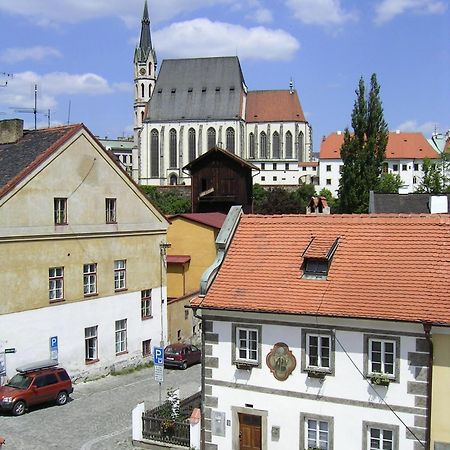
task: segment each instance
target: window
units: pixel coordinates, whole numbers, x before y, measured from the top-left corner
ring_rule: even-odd
[[[285,135],[286,139],[286,146],[285,151],[286,155],[285,155],[288,159],[292,158],[292,134],[289,130]]]
[[[250,159],[254,159],[255,157],[255,138],[254,133],[250,133],[249,136],[249,157]]]
[[[265,181],[265,176],[261,176],[261,181]]]
[[[171,94],[175,94],[176,92],[176,88],[172,88],[171,90]]]
[[[265,170],[265,163],[261,163],[261,170]]]
[[[188,93],[192,93],[193,92],[193,88],[191,87],[188,88]]]
[[[122,353],[127,351],[127,319],[123,319],[121,320],[115,321],[115,346],[116,354]]]
[[[377,423],[367,422],[363,422],[363,443],[362,448],[365,450],[398,450],[398,441],[399,427],[395,425]]]
[[[185,320],[188,320],[189,318],[189,311],[190,310],[186,309],[185,308],[184,315]]]
[[[144,91],[145,87],[143,83],[141,85],[141,97],[143,98],[145,95]]]
[[[319,368],[324,369],[330,369],[330,336],[325,336],[308,334],[306,337],[306,363],[307,367]]]
[[[56,384],[58,381],[55,373],[50,373],[48,374],[36,377],[33,383],[33,387],[39,388],[54,384]]]
[[[382,162],[382,173],[388,173],[388,163],[384,162],[383,164]]]
[[[418,163],[414,163],[413,167],[414,169],[414,171],[419,171],[419,165]]]
[[[96,326],[85,328],[85,358],[86,362],[92,362],[98,360],[98,327]]]
[[[333,435],[334,421],[332,417],[301,413],[300,417],[301,425],[300,429],[301,435],[301,449],[304,450],[312,449],[329,450],[333,450]]]
[[[151,289],[149,289],[141,291],[141,318],[143,319],[150,318],[152,315],[152,310],[151,293]]]
[[[208,150],[216,146],[216,132],[214,128],[213,127],[209,127],[207,131],[207,150]]]
[[[91,263],[89,264],[84,264],[83,269],[83,284],[84,296],[92,295],[97,293],[97,263]]]
[[[304,265],[304,278],[323,278],[325,279],[328,273],[328,262],[326,259],[310,258],[305,258]]]
[[[326,170],[327,172],[331,172],[331,165],[326,165]]]
[[[233,324],[232,332],[234,342],[232,358],[235,363],[244,363],[259,367],[261,363],[261,326],[239,325]]]
[[[145,357],[151,356],[151,339],[146,340],[142,341],[142,356]]]
[[[340,165],[339,168],[339,173],[342,174],[344,170],[344,166],[342,165]]]
[[[114,287],[116,291],[126,289],[126,261],[124,260],[117,260],[115,261],[114,262]]]
[[[169,164],[170,168],[176,168],[177,166],[177,133],[175,129],[171,129],[169,133]]]
[[[302,169],[302,171],[307,171],[307,167],[305,166],[303,166]]]
[[[235,132],[233,128],[229,127],[226,131],[226,149],[230,151],[231,153],[235,153]]]
[[[277,176],[273,176],[273,181],[277,181]]]
[[[413,176],[413,184],[417,184],[417,177],[415,176]]]
[[[106,198],[105,201],[106,222],[107,223],[116,223],[116,199],[114,198]]]
[[[64,267],[55,267],[49,269],[49,300],[52,301],[62,300],[64,297]]]
[[[260,135],[260,158],[267,158],[267,136],[265,132],[261,132]]]
[[[285,163],[285,169],[286,171],[289,170],[289,163]]]
[[[151,130],[150,147],[150,162],[151,166],[150,169],[151,173],[151,177],[159,177],[159,132],[155,129]]]
[[[177,330],[177,340],[180,341],[181,341],[181,330],[179,330],[181,329]]]
[[[304,149],[304,136],[303,132],[300,132],[298,135],[298,161],[304,161],[303,155]]]
[[[402,171],[407,171],[408,169],[407,164],[402,164]]]
[[[67,198],[55,198],[54,201],[54,223],[57,225],[64,225],[68,223],[67,220]]]
[[[195,129],[191,128],[190,127],[188,134],[188,138],[189,158],[189,162],[193,161],[196,157],[196,134]]]
[[[326,183],[327,185],[331,185],[332,184],[332,180],[330,179],[326,179]]]
[[[395,336],[387,336],[365,335],[365,353],[366,357],[364,363],[364,369],[366,376],[370,377],[374,374],[382,374],[387,376],[392,381],[399,382],[399,365],[400,343],[400,338]]]
[[[276,159],[280,158],[280,137],[279,133],[275,131],[272,136],[272,156],[275,160]]]
[[[398,164],[393,164],[392,169],[394,171],[398,171]]]
[[[272,168],[273,166],[273,170],[277,170],[277,164],[275,163],[273,163]]]

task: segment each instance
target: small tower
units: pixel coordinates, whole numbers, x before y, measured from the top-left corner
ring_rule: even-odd
[[[141,30],[139,46],[135,49],[134,58],[134,138],[135,146],[139,146],[138,139],[139,130],[141,129],[148,101],[150,100],[156,81],[156,65],[157,63],[155,51],[152,46],[150,28],[150,22],[148,13],[147,0],[145,2],[143,16],[141,23]]]

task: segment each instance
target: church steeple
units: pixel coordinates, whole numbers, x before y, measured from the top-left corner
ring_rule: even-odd
[[[135,54],[135,62],[145,62],[152,51],[152,47],[150,27],[150,22],[148,12],[147,0],[145,0],[144,9],[143,15],[141,23],[141,30],[139,47],[137,47]]]

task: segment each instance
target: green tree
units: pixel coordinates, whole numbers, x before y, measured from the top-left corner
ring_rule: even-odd
[[[162,213],[169,215],[174,214],[188,213],[191,212],[192,207],[190,198],[184,196],[173,191],[166,191],[162,192],[155,186],[141,186],[141,188],[150,200],[160,209]]]
[[[399,174],[388,173],[384,173],[378,180],[377,186],[374,190],[380,193],[398,193],[399,188],[403,185],[403,183]]]
[[[339,199],[333,197],[332,192],[328,189],[323,187],[319,193],[319,195],[326,198],[328,206],[330,207],[330,212],[332,213],[339,209]]]
[[[435,162],[433,162],[428,158],[424,158],[423,165],[423,171],[424,175],[416,191],[418,193],[423,193],[438,194],[444,192],[444,181],[441,172],[437,166]]]
[[[352,134],[347,127],[344,133],[344,142],[341,148],[341,157],[344,163],[340,180],[339,195],[341,212],[348,213],[361,213],[368,212],[369,192],[377,186],[388,140],[388,126],[384,119],[382,104],[379,93],[380,87],[375,74],[372,74],[370,82],[370,90],[367,97],[363,77],[359,82],[351,118],[353,130]]]

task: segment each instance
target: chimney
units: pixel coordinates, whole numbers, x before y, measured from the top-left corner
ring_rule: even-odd
[[[342,131],[341,130],[337,130],[336,134],[339,135],[343,134],[342,133]]]
[[[400,130],[398,128],[395,132],[396,134],[400,134]]]
[[[19,119],[9,119],[0,121],[0,144],[9,144],[14,143],[20,140],[23,136],[23,120]]]

